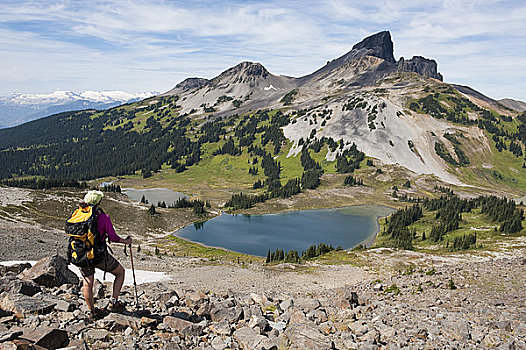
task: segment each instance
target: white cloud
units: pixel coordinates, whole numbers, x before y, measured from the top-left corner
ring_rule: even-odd
[[[395,44],[395,57],[421,55],[436,59],[445,78],[483,84],[484,79],[502,82],[500,87],[484,85],[484,92],[496,97],[509,96],[520,98],[526,95],[525,63],[526,44],[523,39],[526,33],[526,4],[511,1],[451,0],[424,2],[415,0],[401,1],[374,1],[368,2],[333,0],[325,2],[310,1],[184,2],[129,0],[125,2],[115,0],[87,2],[63,0],[54,2],[20,1],[3,4],[0,19],[0,59],[11,67],[0,77],[0,95],[30,87],[43,92],[58,88],[49,84],[81,84],[59,87],[75,90],[95,89],[148,90],[167,90],[185,77],[196,75],[210,77],[243,60],[260,61],[273,73],[297,76],[310,73],[332,59],[344,53],[365,36],[381,30],[390,30]]]

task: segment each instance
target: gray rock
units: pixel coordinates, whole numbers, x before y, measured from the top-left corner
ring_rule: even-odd
[[[290,308],[294,306],[294,300],[290,298],[291,299],[287,299],[280,303],[279,305],[282,310],[285,311],[289,310]]]
[[[93,291],[94,299],[98,300],[99,299],[104,299],[106,290],[106,287],[102,282],[97,279],[96,278],[94,282]]]
[[[237,306],[228,308],[219,306],[219,307],[214,306],[210,313],[210,319],[214,322],[219,322],[226,319],[230,323],[234,323],[238,321],[242,318],[243,314],[243,309]]]
[[[9,266],[0,265],[0,276],[2,276],[10,272],[17,274],[18,274],[25,270],[32,267],[30,263],[22,263],[20,264],[16,264]]]
[[[347,288],[341,288],[336,290],[335,300],[334,302],[335,306],[336,306],[340,308],[350,308],[359,305],[358,294],[354,291],[352,291]]]
[[[89,329],[83,334],[83,338],[87,340],[94,341],[108,341],[110,337],[110,332],[104,329]]]
[[[40,326],[40,327],[28,329],[24,330],[22,338],[30,341],[37,345],[47,349],[55,349],[63,347],[68,341],[68,336],[66,331],[60,329],[45,327]]]
[[[286,327],[287,323],[283,321],[274,322],[272,321],[268,321],[269,326],[273,329],[277,330],[280,332],[282,332]]]
[[[493,323],[492,321],[492,326],[497,329],[505,330],[509,332],[513,331],[512,330],[512,326],[510,321],[494,321]]]
[[[69,341],[66,347],[58,349],[56,350],[89,350],[88,346],[84,340],[79,339],[75,339]]]
[[[5,291],[14,294],[21,294],[29,296],[32,296],[42,291],[39,285],[31,281],[21,280],[17,278],[13,279],[6,277],[0,279],[0,293]]]
[[[307,312],[311,310],[317,309],[321,305],[319,301],[320,300],[309,298],[297,298],[294,303],[295,307],[302,309]]]
[[[367,37],[360,42],[354,45],[351,52],[361,52],[357,57],[365,55],[373,56],[381,58],[391,63],[395,63],[393,52],[393,43],[391,39],[390,33],[387,31],[383,31]]]
[[[318,309],[314,310],[312,310],[307,313],[306,316],[309,319],[316,322],[318,324],[322,323],[327,321],[327,316],[325,312],[325,311]]]
[[[383,284],[379,283],[375,283],[377,284],[374,284],[372,288],[374,290],[372,291],[378,292],[383,291],[384,287],[383,289]]]
[[[443,77],[437,70],[437,65],[436,61],[431,59],[427,59],[421,56],[413,56],[412,59],[406,60],[402,57],[399,60],[397,64],[399,70],[404,71],[414,72],[424,76],[430,77],[442,81]]]
[[[139,330],[141,327],[141,319],[137,317],[121,314],[115,313],[111,313],[102,320],[106,325],[106,323],[110,325],[111,331],[123,331],[129,327],[135,330]]]
[[[39,297],[31,297],[23,295],[15,295],[4,293],[4,297],[0,301],[0,308],[7,311],[13,312],[16,317],[20,318],[24,318],[30,315],[35,314],[45,314],[49,312],[53,309],[56,304],[53,302],[45,300]]]
[[[242,349],[247,350],[257,349],[259,344],[266,339],[268,338],[259,334],[253,329],[249,327],[244,327],[239,329],[234,332],[234,337],[235,339]]]
[[[185,302],[187,306],[195,310],[199,309],[199,308],[203,302],[208,301],[208,297],[205,293],[201,292],[192,292],[187,295],[186,294]]]
[[[167,325],[172,329],[182,334],[187,335],[198,336],[202,334],[204,328],[203,324],[195,323],[185,320],[171,316],[164,316],[163,323]]]
[[[228,346],[228,344],[219,337],[216,337],[212,340],[211,345],[214,350],[223,350],[227,348]]]
[[[325,350],[332,349],[332,342],[320,332],[317,328],[310,324],[292,324],[287,327],[284,333],[290,343],[290,349],[302,349],[321,350]]]
[[[252,328],[258,327],[261,331],[264,331],[269,325],[267,320],[262,316],[252,315],[252,316],[248,323],[248,326]]]
[[[456,321],[442,321],[442,333],[450,339],[458,341],[466,341],[471,339],[471,326],[468,321],[462,320]]]
[[[380,340],[380,334],[376,329],[372,329],[366,333],[361,337],[360,336],[360,341],[370,344],[378,344]]]
[[[224,320],[219,322],[213,323],[209,325],[209,329],[216,334],[220,335],[224,335],[227,336],[232,334],[232,328],[230,324],[227,320]]]
[[[4,331],[0,332],[0,343],[16,339],[23,334],[23,331],[19,331],[15,330],[16,331],[2,330]]]
[[[243,307],[243,311],[244,319],[248,321],[253,315],[258,316],[263,316],[262,310],[261,309],[259,305],[248,305],[250,306],[245,306]]]
[[[30,280],[42,286],[50,288],[63,285],[61,284],[69,284],[78,285],[79,281],[78,277],[72,271],[68,269],[68,262],[62,257],[58,255],[45,258],[39,261],[31,268],[22,272],[19,276],[21,279]]]

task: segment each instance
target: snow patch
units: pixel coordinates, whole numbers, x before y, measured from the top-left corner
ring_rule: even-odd
[[[86,91],[79,93],[68,91],[57,90],[49,94],[41,94],[15,93],[10,96],[0,98],[1,102],[17,105],[29,105],[62,104],[75,101],[82,101],[100,103],[127,102],[131,100],[135,100],[144,99],[158,94],[158,92],[151,91],[136,93],[131,93],[120,91]]]
[[[160,272],[141,270],[135,270],[136,280],[137,284],[141,284],[153,282],[163,282],[168,281],[172,279],[169,275],[164,272]],[[104,279],[104,272],[100,270],[96,269],[95,278],[103,282],[113,282],[114,277],[111,273],[106,273],[106,279]],[[0,262],[0,265],[9,266],[17,264],[30,263],[33,267],[38,261],[19,260],[21,261],[8,261]],[[126,269],[124,285],[133,285],[133,275],[131,269]],[[76,266],[70,264],[68,267],[73,272],[81,279],[82,279],[79,268]]]
[[[266,87],[264,87],[264,90],[267,91],[272,90],[276,90],[277,92],[277,89],[271,84],[270,86]]]

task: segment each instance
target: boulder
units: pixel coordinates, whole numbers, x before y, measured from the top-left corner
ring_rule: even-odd
[[[111,323],[110,329],[113,331],[123,331],[129,327],[135,330],[139,330],[141,327],[141,319],[133,316],[115,313],[111,313],[102,320]]]
[[[219,322],[210,324],[209,329],[216,334],[221,335],[229,336],[232,332],[232,328],[230,324],[227,320],[224,320]]]
[[[15,278],[15,279],[5,277],[0,279],[0,292],[8,292],[14,294],[21,294],[29,296],[33,296],[37,293],[42,292],[40,286],[32,281],[28,281]]]
[[[84,338],[89,341],[108,341],[110,337],[110,332],[104,329],[89,329],[83,334],[83,338]]]
[[[7,311],[13,312],[16,317],[20,318],[24,318],[30,315],[35,314],[46,314],[50,312],[56,305],[54,302],[46,300],[40,297],[31,297],[23,295],[13,295],[8,293],[4,293],[3,297],[0,301],[0,308]]]
[[[17,340],[7,341],[9,342],[0,343],[0,350],[41,350],[45,348],[34,346],[30,341],[22,339],[15,339]]]
[[[39,326],[39,327],[32,328],[24,330],[23,334],[21,338],[28,340],[34,343],[35,345],[40,346],[46,349],[57,349],[63,347],[68,341],[68,336],[66,331],[60,329],[48,327]]]
[[[263,331],[268,328],[269,324],[267,320],[262,316],[252,315],[252,316],[248,323],[248,326],[252,328],[258,327],[261,331]]]
[[[0,343],[16,339],[23,334],[23,331],[17,331],[19,330],[12,331],[6,330],[1,332],[0,333]]]
[[[171,316],[167,316],[163,318],[163,323],[170,327],[172,329],[180,333],[185,335],[198,336],[203,333],[204,325],[200,323],[193,323],[189,321],[179,318]]]
[[[296,300],[295,298],[294,306],[298,308],[302,309],[307,312],[311,310],[317,309],[321,305],[319,301],[317,299],[307,298],[297,298]]]
[[[284,334],[290,343],[290,349],[300,349],[321,350],[325,350],[332,349],[332,342],[319,331],[318,328],[311,324],[290,324],[284,332]]]
[[[187,295],[186,294],[185,302],[187,306],[195,310],[199,309],[199,308],[204,302],[208,301],[208,297],[205,293],[201,292],[192,292]]]
[[[95,279],[93,289],[93,295],[95,300],[102,299],[105,297],[106,287],[102,282],[97,279]]]
[[[290,310],[289,309],[294,306],[294,300],[292,299],[287,299],[282,302],[281,302],[279,306],[284,311]]]
[[[259,349],[258,345],[262,342],[268,338],[259,334],[253,329],[249,327],[244,327],[239,329],[234,332],[234,337],[242,349],[246,350]]]
[[[7,272],[11,272],[17,274],[18,274],[25,270],[32,267],[30,263],[19,263],[21,264],[16,264],[8,266],[0,265],[0,276],[4,276]]]
[[[84,340],[78,339],[74,339],[76,340],[70,340],[65,348],[57,349],[58,350],[89,350],[88,346]]]
[[[341,288],[336,291],[336,295],[334,303],[336,307],[343,308],[351,308],[359,305],[359,302],[357,293],[346,288]]]
[[[24,280],[30,280],[42,286],[50,288],[63,285],[64,284],[68,284],[79,285],[79,278],[68,268],[68,262],[62,257],[58,255],[45,258],[39,261],[31,268],[22,272],[19,277]]]
[[[228,344],[223,340],[219,337],[216,337],[212,340],[211,345],[214,350],[223,350],[227,348],[228,348]]]
[[[243,316],[243,309],[238,306],[230,307],[214,306],[210,313],[210,319],[214,322],[219,322],[226,319],[229,323],[234,323],[240,320]]]

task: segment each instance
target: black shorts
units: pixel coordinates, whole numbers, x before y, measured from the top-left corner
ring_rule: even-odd
[[[80,271],[82,276],[84,277],[88,277],[92,276],[95,272],[95,268],[97,268],[103,271],[109,272],[113,271],[120,266],[120,264],[112,255],[108,253],[106,258],[100,263],[96,265],[88,267],[80,267]]]

